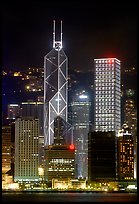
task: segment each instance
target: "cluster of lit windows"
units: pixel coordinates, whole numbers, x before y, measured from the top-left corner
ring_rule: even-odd
[[[111,59],[107,60],[103,59],[99,60],[99,59],[94,61],[97,63],[113,63],[114,61],[114,59]]]
[[[65,159],[62,158],[58,159],[53,159],[48,163],[51,164],[59,164],[57,163],[66,164],[70,164],[74,162],[74,160],[72,159]]]
[[[59,168],[49,168],[48,171],[66,171],[71,172],[69,171],[74,171],[74,168],[70,167],[72,168],[67,168],[69,167],[65,168],[67,167],[61,168],[57,167]]]
[[[113,69],[114,64],[96,64],[96,67],[100,67],[96,70],[102,70],[103,72],[103,68],[99,68],[104,66],[106,71],[107,70],[112,70],[113,70]],[[110,68],[108,68],[105,67],[108,67],[110,67]],[[111,69],[111,67],[113,68]]]
[[[114,98],[105,98],[107,99],[101,98],[96,98],[96,100],[95,98],[96,102],[104,102],[104,101],[106,102],[109,101],[107,102],[114,101]]]

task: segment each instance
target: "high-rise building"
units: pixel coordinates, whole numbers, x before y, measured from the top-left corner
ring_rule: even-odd
[[[129,128],[127,124],[123,124],[121,131],[120,129],[118,134],[118,138],[117,142],[118,142],[117,146],[117,150],[118,156],[117,155],[118,167],[118,176],[119,180],[130,180],[134,179],[134,142],[133,137]]]
[[[95,75],[95,84],[94,89],[95,99],[94,103],[95,111],[94,109],[95,114],[94,121],[94,131],[115,131],[117,137],[118,131],[121,127],[121,73],[120,68],[121,64],[119,60],[115,58],[101,58],[99,59],[94,59]]]
[[[71,105],[72,118],[73,134],[73,143],[74,143],[76,147],[76,152],[75,150],[76,156],[75,154],[76,172],[76,177],[87,178],[88,174],[88,135],[90,128],[90,112],[91,104],[90,100],[89,95],[86,91],[80,91],[78,90],[75,94],[72,100]]]
[[[24,118],[18,118],[15,122],[15,163],[14,180],[17,181],[22,182],[27,182],[31,181],[33,182],[38,181],[39,177],[38,173],[39,161],[38,153],[39,145],[39,119],[36,119],[32,117]]]
[[[34,117],[39,119],[39,165],[42,166],[44,165],[44,138],[43,123],[43,119],[44,103],[42,102],[32,101],[28,101],[26,102],[22,102],[21,105],[21,116],[24,117]]]
[[[129,89],[127,90],[126,91],[126,99],[124,108],[125,118],[124,123],[126,123],[131,130],[133,136],[135,137],[135,135],[137,132],[137,110],[135,106],[134,91],[134,90]]]
[[[125,118],[124,119],[124,123],[127,124],[130,129],[131,133],[133,137],[134,143],[134,178],[137,178],[137,112],[135,100],[135,91],[131,89],[127,89],[125,93],[126,93],[126,98],[124,106],[124,114]]]
[[[2,126],[2,173],[4,173],[8,172],[11,168],[11,126]]]
[[[68,60],[63,50],[62,39],[62,20],[61,23],[61,40],[56,42],[55,37],[55,22],[54,20],[53,41],[53,48],[44,58],[44,135],[45,145],[48,145],[53,144],[54,140],[54,122],[58,115],[59,116],[64,120],[67,122],[67,95],[68,85],[67,60]]]
[[[108,180],[115,180],[116,178],[116,167],[115,148],[115,131],[103,132],[96,131],[98,132],[90,132],[88,136],[88,179],[89,182],[97,180],[103,180],[101,179]]]
[[[42,102],[33,101],[29,100],[31,101],[23,102],[21,104],[21,116],[24,117],[34,117],[39,119],[39,134],[42,135],[44,134],[43,127],[43,113],[44,103]]]
[[[71,179],[75,178],[75,148],[73,144],[69,145],[55,144],[51,145],[48,145],[45,150],[46,156],[45,176],[45,180],[50,181],[52,181],[52,179]]]

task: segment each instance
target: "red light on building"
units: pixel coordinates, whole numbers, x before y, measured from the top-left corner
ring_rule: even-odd
[[[75,147],[72,143],[70,146],[69,144],[69,149],[72,150],[76,149],[75,148]]]

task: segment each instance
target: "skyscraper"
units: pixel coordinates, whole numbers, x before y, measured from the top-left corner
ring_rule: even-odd
[[[15,122],[15,167],[14,180],[16,181],[23,182],[27,182],[31,181],[33,182],[38,181],[39,177],[38,173],[39,161],[38,153],[39,143],[39,120],[32,117],[24,118],[18,118]]]
[[[104,179],[109,180],[115,180],[116,178],[116,169],[115,150],[115,132],[110,131],[108,132],[102,132],[96,131],[98,132],[91,132],[89,133],[88,144],[88,178],[89,182],[92,181]]]
[[[44,139],[43,122],[43,117],[44,103],[42,102],[32,101],[28,101],[26,102],[22,102],[21,105],[21,116],[24,117],[34,117],[39,119],[39,165],[43,166],[44,164]]]
[[[118,131],[121,127],[121,79],[120,66],[121,64],[119,60],[115,58],[102,58],[100,59],[94,59],[95,75],[95,84],[94,91],[95,95],[94,108],[95,106],[94,129],[96,131],[115,131],[117,137]]]
[[[82,177],[87,178],[88,174],[88,135],[90,127],[90,110],[91,104],[89,96],[89,94],[85,91],[84,90],[80,91],[78,90],[74,95],[71,104],[72,117],[73,133],[73,140],[76,147],[76,152],[75,150],[76,156],[75,154],[76,172],[76,177]]]
[[[44,135],[45,145],[48,145],[53,144],[54,140],[54,122],[58,115],[60,117],[67,122],[67,91],[68,87],[67,58],[63,50],[62,39],[62,20],[61,23],[61,37],[60,41],[56,41],[55,38],[55,22],[54,20],[53,41],[53,48],[44,58]]]
[[[133,137],[127,124],[123,124],[121,131],[120,129],[118,135],[118,141],[117,139],[118,145],[117,143],[118,151],[117,150],[118,155],[117,157],[118,163],[118,176],[119,180],[130,180],[134,179],[134,142]]]

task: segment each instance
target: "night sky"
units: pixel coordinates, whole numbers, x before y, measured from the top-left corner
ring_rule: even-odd
[[[137,1],[134,0],[130,1],[98,1],[100,0],[80,1],[43,1],[19,1],[15,2],[11,0],[8,4],[6,0],[2,5],[2,63],[3,69],[23,69],[30,66],[37,67],[43,67],[43,58],[52,48],[52,43],[53,21],[54,19],[56,22],[56,40],[59,40],[60,28],[60,20],[63,20],[63,49],[68,57],[69,69],[74,69],[85,70],[92,69],[93,59],[101,57],[115,57],[121,60],[123,68],[125,66],[129,67],[137,65]]]

